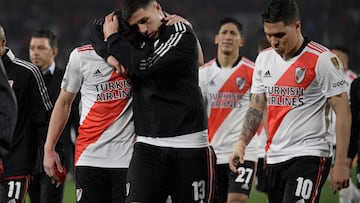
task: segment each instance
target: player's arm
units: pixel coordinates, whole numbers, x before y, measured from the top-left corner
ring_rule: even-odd
[[[232,171],[236,173],[236,165],[240,160],[240,163],[244,163],[245,148],[252,138],[256,133],[262,120],[263,116],[263,112],[266,106],[266,98],[264,92],[259,94],[252,94],[251,98],[251,102],[249,107],[245,115],[242,128],[239,139],[236,144],[234,150],[231,155],[229,159],[229,166]]]
[[[350,137],[351,121],[351,114],[347,95],[346,91],[340,94],[329,98],[328,102],[335,112],[336,114],[336,150],[335,161],[333,169],[331,186],[333,191],[334,192],[338,191],[349,186],[349,164],[347,160],[347,155]]]
[[[56,179],[55,168],[62,172],[62,165],[58,154],[55,150],[56,144],[66,124],[70,114],[72,104],[76,96],[76,93],[72,93],[65,91],[67,90],[62,89],[58,98],[56,102],[53,110],[51,115],[49,127],[46,140],[44,147],[44,158],[43,162],[45,171],[48,176]]]

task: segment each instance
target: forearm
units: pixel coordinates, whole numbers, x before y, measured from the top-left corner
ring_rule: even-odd
[[[239,140],[240,140],[247,144],[251,141],[252,138],[256,133],[260,125],[263,120],[263,114],[265,107],[266,109],[266,104],[265,95],[263,94],[254,94],[252,95],[251,96],[251,103],[245,115],[241,132]]]
[[[69,117],[70,112],[71,108],[71,103],[69,104],[63,101],[59,100],[57,100],[50,119],[50,122],[48,131],[46,141],[44,148],[45,151],[50,150],[55,150],[55,147],[58,140],[64,128]]]
[[[347,156],[350,137],[351,120],[348,118],[351,118],[351,114],[345,112],[339,116],[337,113],[336,118],[336,157],[335,161],[339,160],[340,161],[346,160]]]
[[[335,127],[336,139],[336,155],[335,164],[342,163],[346,163],[348,150],[350,139],[351,119],[351,115],[348,97],[346,92],[341,93],[341,94],[333,96],[329,98],[328,103],[330,106],[334,111],[336,115],[336,123]]]

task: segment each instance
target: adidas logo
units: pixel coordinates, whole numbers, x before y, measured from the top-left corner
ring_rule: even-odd
[[[93,74],[93,76],[101,76],[102,74],[98,68]]]
[[[271,77],[270,71],[268,70],[267,70],[264,75],[264,77]]]
[[[212,80],[211,82],[210,80],[209,86],[216,86],[215,82]]]

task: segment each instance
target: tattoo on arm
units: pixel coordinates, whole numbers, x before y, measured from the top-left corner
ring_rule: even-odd
[[[263,114],[263,112],[257,109],[250,107],[247,111],[245,117],[239,140],[240,139],[244,141],[244,142],[248,144],[257,131],[260,124],[262,120]],[[257,100],[260,98],[256,96],[255,97],[254,99]]]

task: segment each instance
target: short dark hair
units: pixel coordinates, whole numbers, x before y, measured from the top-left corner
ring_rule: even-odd
[[[237,28],[241,36],[243,36],[243,26],[241,22],[235,18],[231,17],[224,17],[226,18],[222,18],[219,22],[218,29],[219,31],[223,25],[229,23],[233,23]]]
[[[124,0],[122,6],[122,13],[123,17],[127,22],[132,15],[135,12],[139,9],[142,8],[146,8],[151,3],[157,1],[155,0]]]
[[[297,4],[295,0],[271,0],[270,4],[268,5],[262,15],[263,19],[263,23],[271,23],[284,22],[285,25],[288,25],[294,23],[298,20],[300,20],[300,15],[299,10]]]
[[[57,37],[54,33],[54,32],[51,31],[47,29],[40,29],[33,31],[33,32],[31,37],[40,38],[47,38],[49,41],[50,47],[53,48],[58,48]]]

